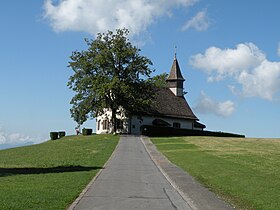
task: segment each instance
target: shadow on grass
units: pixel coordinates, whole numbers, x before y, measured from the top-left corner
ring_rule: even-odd
[[[38,174],[57,173],[71,172],[88,171],[101,169],[104,167],[94,167],[76,166],[57,166],[59,167],[43,168],[0,168],[0,177],[16,175],[26,174]]]

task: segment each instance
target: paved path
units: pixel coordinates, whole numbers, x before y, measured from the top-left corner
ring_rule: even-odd
[[[142,137],[142,141],[151,157],[158,167],[169,181],[178,191],[191,207],[194,210],[233,210],[234,208],[229,205],[219,198],[212,192],[207,189],[200,184],[191,176],[180,168],[173,164],[164,156],[156,149],[155,145],[151,142],[149,138]]]
[[[136,209],[151,210],[157,209],[162,210],[183,209],[188,210],[192,209],[179,194],[170,184],[151,159],[142,142],[140,137],[128,136],[122,136],[118,145],[112,157],[96,179],[89,187],[78,203],[69,208],[77,210],[101,209],[108,210],[112,209],[117,210],[132,210]]]

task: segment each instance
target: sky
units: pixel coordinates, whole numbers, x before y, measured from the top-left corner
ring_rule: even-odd
[[[69,102],[75,93],[67,87],[67,80],[74,73],[68,66],[71,53],[76,50],[86,50],[85,38],[94,39],[97,33],[124,27],[130,29],[130,39],[133,44],[141,49],[141,54],[151,59],[153,63],[154,75],[169,72],[174,58],[175,46],[177,46],[177,57],[185,82],[186,99],[201,122],[207,126],[207,130],[230,132],[244,134],[248,137],[273,138],[280,138],[280,99],[280,41],[279,14],[280,0],[266,0],[172,0],[58,0],[31,0],[27,2],[18,0],[1,1],[0,12],[0,108],[0,149],[17,146],[42,142],[49,139],[49,132],[64,130],[69,135],[74,134],[76,123],[71,119],[69,110],[71,106]],[[95,120],[89,120],[81,127],[95,128]]]

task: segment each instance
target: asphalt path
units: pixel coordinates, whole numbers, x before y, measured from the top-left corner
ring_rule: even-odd
[[[169,210],[178,209],[190,210],[192,209],[176,190],[171,185],[152,160],[146,150],[142,142],[140,137],[134,136],[122,136],[118,145],[115,151],[105,167],[93,182],[89,186],[75,204],[72,209],[79,210],[103,210],[101,209],[108,210],[112,209],[117,210],[126,210],[137,209],[150,210],[157,209],[161,210],[165,209]]]

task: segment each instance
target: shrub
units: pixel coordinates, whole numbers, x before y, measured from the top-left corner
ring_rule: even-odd
[[[88,129],[84,128],[82,129],[82,133],[84,136],[88,135],[92,135],[92,129]]]
[[[58,134],[60,133],[56,132],[50,132],[50,136],[51,140],[55,140],[58,139]]]
[[[66,134],[66,132],[64,131],[59,131],[58,133],[58,137],[61,138],[65,136]]]

